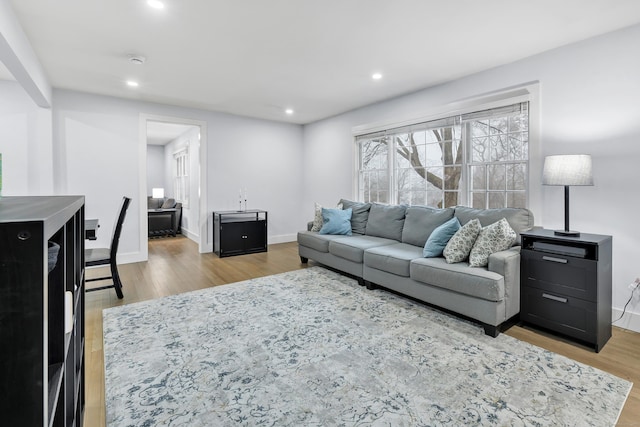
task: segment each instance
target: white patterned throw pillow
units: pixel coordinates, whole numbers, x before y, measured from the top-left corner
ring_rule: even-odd
[[[508,249],[512,246],[516,239],[516,232],[510,226],[507,219],[504,218],[492,224],[482,228],[474,245],[470,252],[469,261],[470,266],[475,267],[480,267],[488,265],[489,256],[493,253]]]
[[[468,258],[471,250],[482,228],[478,219],[472,219],[459,229],[453,237],[449,241],[444,249],[443,254],[447,263],[454,263],[461,262]]]
[[[317,232],[319,232],[323,225],[322,210],[323,206],[316,202],[315,205],[315,213],[312,227],[310,231]],[[342,203],[340,203],[335,207],[338,209],[342,209],[343,207]]]

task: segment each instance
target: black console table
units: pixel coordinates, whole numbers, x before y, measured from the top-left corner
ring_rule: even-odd
[[[223,211],[213,212],[213,220],[214,222],[213,231],[214,253],[221,257],[262,252],[267,252],[267,211],[259,210],[247,210],[245,211]]]
[[[582,233],[579,237],[556,236],[552,230],[535,229],[522,234],[521,273],[521,320],[579,340],[593,346],[596,352],[600,351],[611,336],[612,310],[612,236]]]

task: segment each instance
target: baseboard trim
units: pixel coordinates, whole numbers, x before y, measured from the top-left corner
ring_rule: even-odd
[[[187,229],[183,228],[181,228],[181,234],[185,236],[196,243],[199,243],[199,235],[196,234],[192,232]]]
[[[146,261],[143,256],[144,255],[140,252],[132,252],[128,253],[118,253],[117,258],[117,263],[120,264],[124,264],[140,262]],[[147,244],[146,240],[144,243]]]
[[[284,234],[286,235],[269,236],[268,239],[268,244],[274,244],[292,242],[297,240],[297,234]]]
[[[636,332],[640,332],[640,313],[631,312],[627,310],[622,318],[614,323],[612,324],[615,326],[630,330]],[[621,316],[623,311],[620,309],[613,308],[612,313],[612,321],[614,321]]]

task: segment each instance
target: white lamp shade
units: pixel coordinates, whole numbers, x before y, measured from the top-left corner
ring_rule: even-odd
[[[545,157],[543,172],[543,185],[576,186],[589,186],[593,185],[592,167],[592,160],[590,155],[554,155]]]
[[[153,188],[152,191],[152,198],[164,198],[164,188]]]

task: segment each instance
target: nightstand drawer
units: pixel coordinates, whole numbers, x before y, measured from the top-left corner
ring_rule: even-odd
[[[529,286],[559,294],[573,297],[592,302],[597,300],[597,261],[553,254],[523,249],[521,253],[522,261],[522,275],[523,281],[522,286]]]
[[[522,293],[520,319],[585,341],[593,342],[596,335],[597,321],[597,304],[577,298],[530,287],[522,287]]]

